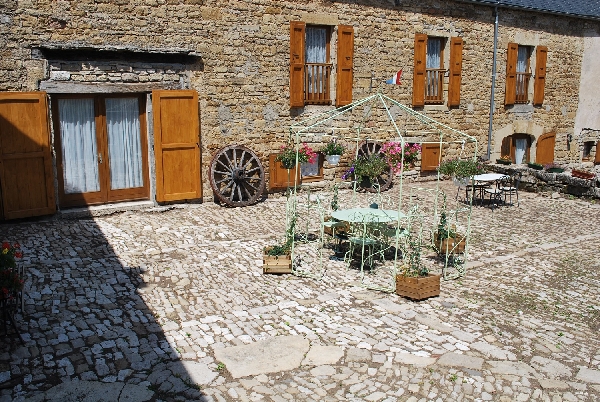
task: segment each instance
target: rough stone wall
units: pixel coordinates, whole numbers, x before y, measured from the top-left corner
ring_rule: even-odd
[[[464,38],[461,102],[460,107],[426,106],[423,112],[480,140],[479,154],[484,153],[487,141],[492,64],[493,32],[492,8],[450,1],[426,0],[402,1],[399,7],[392,1],[355,1],[351,2],[262,0],[249,2],[233,0],[75,0],[0,0],[0,90],[38,90],[40,81],[54,80],[130,82],[146,80],[157,82],[185,78],[199,94],[200,104],[204,190],[209,195],[207,167],[214,152],[222,146],[235,143],[250,146],[267,166],[269,153],[276,151],[285,142],[290,124],[330,107],[309,107],[294,110],[289,108],[289,20],[302,20],[315,23],[352,25],[355,30],[353,99],[361,99],[377,90],[407,105],[411,104],[414,33],[447,37],[460,36]],[[567,160],[566,134],[573,133],[583,52],[583,30],[598,29],[598,24],[559,16],[500,10],[500,19],[494,123],[494,132],[515,124],[531,124],[542,132],[557,131],[557,160]],[[69,47],[122,47],[139,49],[186,49],[202,54],[202,69],[191,66],[142,66],[135,63],[75,62],[47,61],[36,57],[31,49],[43,43],[62,44]],[[547,46],[549,51],[544,105],[538,106],[503,107],[507,46],[509,42]],[[405,71],[401,87],[381,84],[401,67]]]

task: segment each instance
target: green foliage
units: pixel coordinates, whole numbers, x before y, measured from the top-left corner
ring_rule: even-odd
[[[428,275],[429,271],[428,267],[424,265],[421,259],[421,251],[422,247],[420,238],[415,238],[415,235],[409,233],[403,253],[405,261],[407,261],[403,268],[402,275],[408,277],[423,277]]]
[[[443,198],[443,202],[440,215],[440,220],[438,224],[437,235],[437,239],[439,240],[456,237],[456,233],[453,229],[449,228],[447,220],[446,209],[446,196],[444,193]]]
[[[339,208],[338,189],[338,186],[339,185],[335,184],[333,190],[333,196],[332,200],[330,204],[332,211],[337,211]]]
[[[323,148],[319,151],[326,155],[341,155],[345,152],[345,147],[343,145],[339,143],[334,140],[332,140],[323,147]]]
[[[368,178],[372,182],[379,176],[385,172],[389,167],[385,160],[381,155],[377,153],[372,153],[374,154],[360,156],[356,158],[353,164],[354,170],[353,172],[356,178],[360,180],[364,178]]]
[[[444,175],[453,176],[457,178],[462,178],[471,177],[475,175],[480,174],[486,172],[482,164],[473,159],[462,160],[457,158],[453,158],[442,162],[438,168],[439,173]]]

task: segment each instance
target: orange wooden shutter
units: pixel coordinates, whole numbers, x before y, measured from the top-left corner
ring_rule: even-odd
[[[300,173],[300,169],[296,167],[289,170],[289,176],[288,173],[288,169],[284,168],[281,163],[275,160],[278,154],[270,154],[269,159],[269,190],[280,189],[285,188],[289,186],[293,188],[295,179],[297,184],[299,184],[301,179]]]
[[[450,58],[449,85],[448,102],[448,106],[460,106],[460,88],[461,84],[462,62],[463,39],[459,37],[451,37]]]
[[[546,46],[538,46],[536,50],[536,70],[534,82],[534,96],[533,105],[542,105],[544,100],[544,93],[546,73],[547,55],[548,50]]]
[[[54,183],[48,119],[48,107],[46,93],[42,92],[0,92],[0,180],[2,199],[3,215],[6,219],[10,219],[52,214],[56,209],[54,194]]]
[[[600,142],[599,140],[596,144],[595,155],[594,165],[595,164],[600,164]]]
[[[441,160],[440,144],[433,143],[429,144],[422,144],[421,163],[421,171],[435,171],[439,165]]]
[[[413,102],[412,100],[413,107],[420,107],[424,106],[425,94],[426,57],[427,39],[427,35],[421,34],[415,34],[414,51],[414,61],[413,84]]]
[[[290,107],[304,107],[304,74],[305,52],[305,22],[291,21],[290,24]]]
[[[352,102],[353,72],[353,59],[354,37],[354,31],[352,26],[340,25],[338,26],[337,67],[336,103],[336,107],[347,105]]]
[[[152,96],[154,128],[154,148],[156,163],[156,198],[158,202],[196,199],[202,196],[201,170],[198,106],[198,96],[195,90],[158,90],[152,92]]]
[[[537,141],[536,154],[536,163],[542,164],[546,164],[554,162],[554,154],[556,135],[553,131],[549,133],[546,133],[540,136]]]
[[[506,77],[505,100],[505,105],[511,105],[515,103],[516,97],[516,68],[518,52],[518,45],[515,43],[508,43]]]
[[[503,138],[501,145],[501,157],[508,156],[513,156],[511,155],[512,143],[512,136],[508,136],[508,137]]]

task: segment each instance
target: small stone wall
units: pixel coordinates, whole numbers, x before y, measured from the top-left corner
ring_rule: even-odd
[[[529,168],[525,165],[507,165],[491,164],[486,166],[487,170],[499,173],[510,174],[520,171],[523,175],[519,189],[531,192],[555,192],[572,195],[580,197],[596,198],[600,198],[600,171],[599,166],[595,168],[596,174],[596,178],[592,180],[588,180],[574,177],[571,174],[571,168],[566,168],[563,173],[550,173],[543,170],[537,170]]]

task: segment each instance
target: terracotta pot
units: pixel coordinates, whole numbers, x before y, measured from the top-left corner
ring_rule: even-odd
[[[429,274],[425,277],[408,277],[401,275],[396,275],[396,292],[398,295],[416,300],[420,300],[434,296],[439,296],[440,292],[440,275]]]

